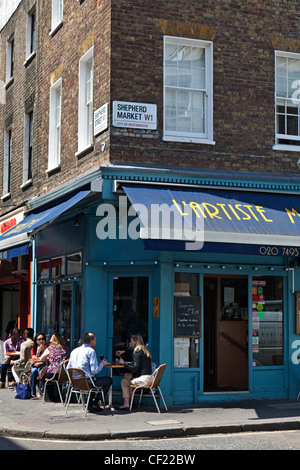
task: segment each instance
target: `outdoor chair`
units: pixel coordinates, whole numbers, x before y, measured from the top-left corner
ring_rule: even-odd
[[[105,409],[105,399],[103,389],[104,388],[100,386],[96,386],[92,378],[87,374],[80,368],[75,368],[69,367],[67,371],[71,387],[69,392],[68,399],[66,402],[65,415],[67,414],[68,409],[71,397],[73,393],[80,397],[84,410],[84,417],[86,417],[90,399],[92,393],[96,394],[101,393],[102,395],[102,401]],[[92,388],[90,388],[86,375],[87,375],[92,385]],[[84,396],[88,395],[85,407],[84,405]]]
[[[53,376],[47,379],[46,377],[45,382],[43,398],[43,402],[45,402],[46,390],[47,387],[49,383],[56,384],[58,391],[60,399],[61,404],[64,404],[62,393],[60,389],[60,384],[63,389],[63,384],[69,382],[69,378],[66,372],[66,368],[69,361],[67,360],[66,360],[61,364],[59,373],[57,378],[54,377],[58,374],[53,374]],[[66,399],[67,401],[67,397],[68,393],[67,391]],[[68,390],[69,392],[69,387]]]
[[[151,394],[153,398],[158,412],[161,412],[155,397],[155,393],[156,389],[157,389],[162,400],[166,411],[168,411],[164,398],[159,385],[166,367],[166,364],[162,364],[153,372],[147,383],[139,385],[135,384],[131,384],[131,388],[133,389],[133,392],[130,404],[130,410],[131,412],[135,393],[139,390],[140,391],[139,408],[140,406],[141,400],[144,390],[150,390]]]

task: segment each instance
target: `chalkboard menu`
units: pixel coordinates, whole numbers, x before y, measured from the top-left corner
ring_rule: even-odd
[[[175,329],[175,337],[197,337],[201,336],[201,298],[199,297],[176,296],[175,299],[174,311]]]

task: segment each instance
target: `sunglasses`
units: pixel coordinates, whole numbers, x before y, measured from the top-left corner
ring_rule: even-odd
[[[37,341],[44,340],[46,340],[46,338],[42,337],[41,338],[37,338]]]

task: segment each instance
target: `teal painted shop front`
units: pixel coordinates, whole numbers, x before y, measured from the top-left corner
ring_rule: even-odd
[[[123,192],[116,192],[112,170],[102,173],[103,182],[102,193],[93,193],[87,203],[83,201],[36,234],[37,280],[37,315],[36,326],[44,331],[47,326],[50,333],[56,327],[67,331],[72,349],[85,331],[94,331],[97,336],[96,352],[112,360],[118,344],[127,343],[132,333],[141,331],[152,353],[154,364],[167,363],[161,389],[168,404],[232,401],[243,399],[276,398],[296,398],[300,387],[299,363],[297,357],[300,352],[300,337],[295,328],[295,294],[300,288],[300,279],[295,256],[278,256],[213,251],[213,243],[209,252],[192,252],[146,249],[144,241],[138,237],[134,239],[123,235],[136,218],[134,214],[123,220],[118,198]],[[194,308],[188,320],[199,311],[199,320],[195,319],[198,328],[185,334],[183,328],[184,318],[174,315],[175,305]],[[110,222],[115,223],[114,217],[108,218],[109,206],[115,207],[117,219],[116,233],[106,237],[101,231],[105,223],[108,231]],[[121,375],[115,375],[113,389],[120,390]],[[128,174],[120,176],[128,178]]]

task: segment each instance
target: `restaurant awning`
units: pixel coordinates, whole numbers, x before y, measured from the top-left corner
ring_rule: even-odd
[[[135,184],[123,184],[122,186],[133,208],[138,214],[141,224],[140,238],[150,241],[146,245],[152,249],[171,249],[176,250],[183,249],[179,242],[186,242],[191,234],[198,232],[199,238],[203,240],[204,246],[209,244],[242,245],[259,245],[287,247],[300,247],[300,195],[276,193],[262,193],[247,191],[184,188],[159,186],[150,186]],[[169,232],[165,229],[168,224],[170,228]],[[188,233],[188,237],[181,236]]]
[[[62,214],[85,198],[92,191],[80,191],[72,197],[65,201],[53,207],[47,209],[38,213],[33,213],[25,218],[12,228],[3,233],[0,237],[0,252],[5,252],[7,250],[17,250],[17,247],[21,245],[28,246],[29,238],[32,234],[42,229],[53,221]],[[14,254],[14,256],[18,256],[18,254]],[[1,259],[1,253],[0,254]]]

